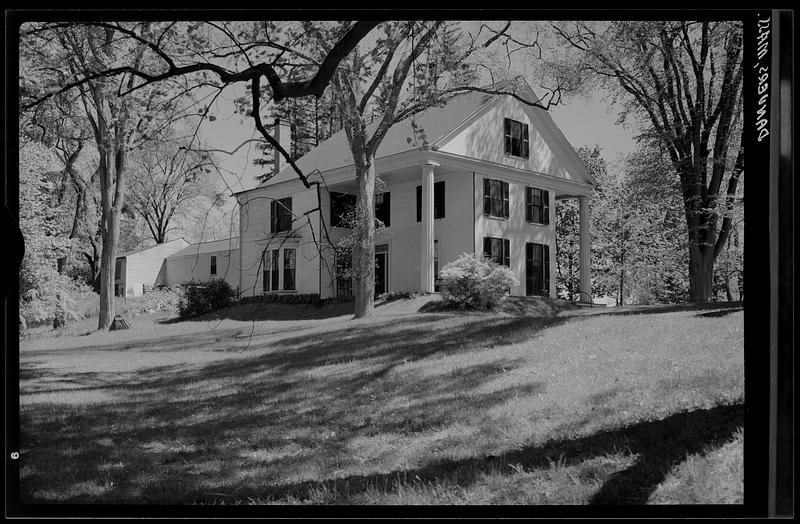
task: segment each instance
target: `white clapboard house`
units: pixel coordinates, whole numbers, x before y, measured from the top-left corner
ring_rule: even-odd
[[[375,293],[390,291],[434,291],[438,269],[465,252],[482,253],[511,268],[521,283],[510,291],[517,296],[555,296],[555,200],[571,198],[580,199],[581,269],[581,301],[589,301],[589,242],[588,199],[596,183],[546,110],[525,104],[510,96],[472,92],[457,96],[444,106],[430,109],[392,127],[376,154],[376,172],[386,189],[375,198],[376,215],[387,227],[375,240],[376,273]],[[353,203],[357,192],[354,164],[344,131],[338,132],[295,163],[319,187],[305,188],[292,168],[276,158],[275,175],[259,186],[236,194],[240,207],[239,288],[243,297],[268,293],[314,293],[324,298],[351,293],[353,283],[334,274],[333,250],[325,248],[321,233],[327,229],[333,242],[349,232],[340,224],[341,213]],[[289,150],[289,127],[276,121],[276,139]]]

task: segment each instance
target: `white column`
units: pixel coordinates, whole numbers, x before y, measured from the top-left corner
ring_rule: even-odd
[[[591,291],[590,260],[591,256],[590,250],[589,209],[589,196],[579,196],[580,208],[580,295],[579,302],[592,302]]]
[[[438,164],[432,163],[422,165],[422,211],[421,236],[420,281],[420,290],[423,292],[433,292],[434,288],[434,180],[434,169]]]

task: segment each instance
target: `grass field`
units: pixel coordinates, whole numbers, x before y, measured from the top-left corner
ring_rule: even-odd
[[[743,309],[663,308],[616,310],[557,311],[548,306],[548,316],[438,312],[425,313],[425,297],[378,306],[375,318],[352,320],[342,303],[328,310],[274,305],[270,314],[244,309],[229,312],[229,318],[174,323],[158,314],[137,316],[130,331],[81,335],[79,331],[20,342],[21,490],[26,502],[220,504],[617,504],[742,503]]]

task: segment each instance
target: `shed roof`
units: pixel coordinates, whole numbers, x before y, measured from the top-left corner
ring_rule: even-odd
[[[225,239],[196,243],[188,246],[167,257],[169,259],[190,255],[196,255],[224,251],[230,251],[238,249],[239,245],[239,237],[232,237]]]

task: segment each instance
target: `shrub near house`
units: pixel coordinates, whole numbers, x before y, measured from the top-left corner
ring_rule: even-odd
[[[181,296],[178,306],[179,318],[190,318],[228,307],[233,303],[236,293],[227,281],[220,279],[213,279],[206,282],[188,281],[181,284]]]
[[[510,269],[495,263],[488,259],[471,253],[464,253],[457,260],[446,265],[442,269],[440,275],[440,284],[443,297],[448,304],[459,308],[492,309],[498,305],[508,295],[511,288],[519,284],[518,280]]]

